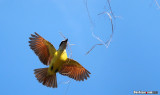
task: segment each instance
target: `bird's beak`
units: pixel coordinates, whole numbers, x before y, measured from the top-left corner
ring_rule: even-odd
[[[68,40],[68,38],[63,41],[67,42]]]
[[[67,43],[68,39],[66,39],[62,41],[59,46],[59,50],[62,50],[66,49],[67,45]]]

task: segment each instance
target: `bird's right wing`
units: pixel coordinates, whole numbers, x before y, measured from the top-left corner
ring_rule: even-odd
[[[34,34],[31,34],[31,37],[28,39],[30,39],[29,43],[31,43],[29,45],[30,47],[35,53],[39,58],[42,63],[46,65],[50,65],[49,64],[51,60],[54,56],[54,54],[56,51],[55,47],[49,42],[42,37],[38,34],[35,32],[35,36]]]
[[[80,80],[84,81],[82,80],[87,79],[88,76],[89,78],[89,74],[92,74],[81,65],[76,61],[72,59],[70,59],[68,58],[66,62],[67,63],[64,63],[59,72],[61,74],[69,77],[74,79],[78,81],[82,81]]]

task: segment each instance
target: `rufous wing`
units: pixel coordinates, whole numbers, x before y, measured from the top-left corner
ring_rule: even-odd
[[[70,59],[68,58],[65,64],[63,64],[59,72],[61,74],[69,77],[74,79],[78,81],[84,81],[84,79],[88,80],[87,79],[89,76],[89,74],[92,74],[87,70],[80,64],[76,61],[72,59]]]
[[[56,50],[53,45],[38,34],[35,32],[35,36],[34,34],[31,34],[31,37],[28,39],[30,39],[29,43],[31,43],[29,45],[30,47],[35,53],[39,58],[42,63],[46,65],[50,65],[49,64],[51,60],[54,56],[54,54],[56,51]]]

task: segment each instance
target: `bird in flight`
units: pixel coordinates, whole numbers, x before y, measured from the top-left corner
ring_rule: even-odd
[[[49,65],[49,67],[47,68],[43,68],[35,69],[34,72],[35,76],[39,82],[48,87],[58,88],[57,87],[57,82],[56,73],[59,73],[65,76],[67,76],[76,80],[77,81],[84,81],[84,79],[88,80],[87,79],[91,73],[87,70],[80,64],[76,61],[67,57],[66,46],[67,48],[67,43],[68,39],[66,39],[60,43],[59,48],[57,51],[54,46],[48,41],[46,40],[37,33],[35,31],[35,34],[31,34],[31,35],[29,43],[30,48],[32,49],[39,58],[41,62],[45,65]]]

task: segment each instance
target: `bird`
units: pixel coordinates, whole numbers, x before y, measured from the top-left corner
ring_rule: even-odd
[[[29,45],[30,47],[39,58],[39,59],[43,64],[48,66],[49,67],[45,68],[34,69],[34,73],[37,80],[45,86],[53,88],[57,88],[57,79],[56,74],[58,73],[62,75],[67,76],[77,81],[84,81],[85,78],[86,80],[90,77],[89,75],[91,74],[88,70],[84,68],[81,64],[76,61],[72,59],[67,57],[67,53],[66,50],[68,39],[63,40],[60,44],[58,50],[56,50],[54,46],[48,41],[46,40],[41,36],[37,33],[35,31],[35,34],[31,34],[31,37],[29,37]]]

